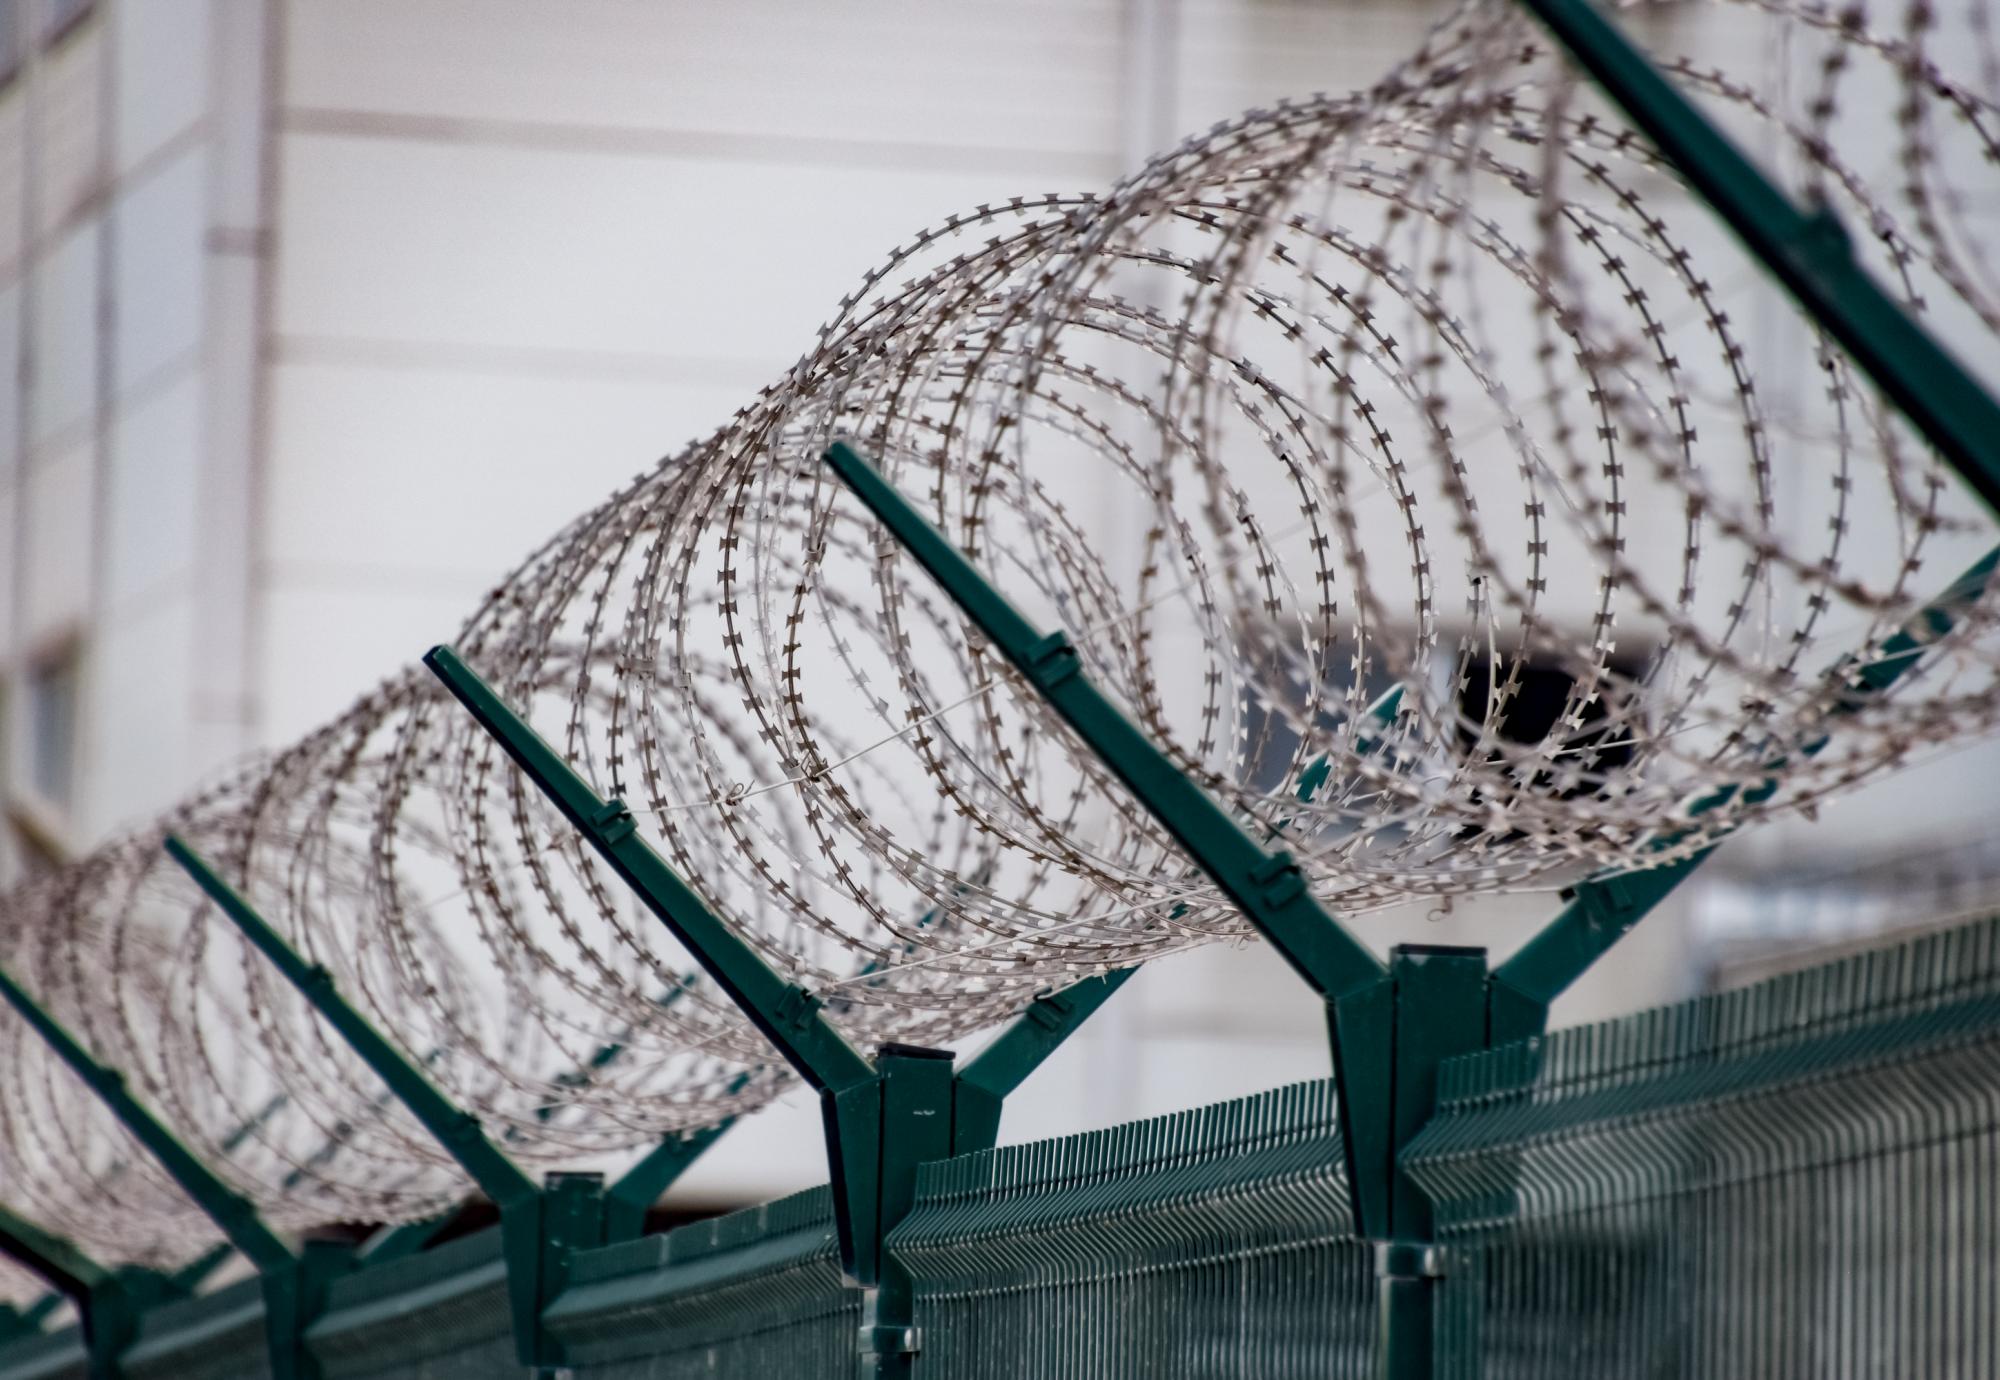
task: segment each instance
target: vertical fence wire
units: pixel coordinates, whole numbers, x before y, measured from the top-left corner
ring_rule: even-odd
[[[1832,1380],[1904,1375],[1964,1380],[2000,1373],[1993,1337],[2000,1312],[2000,1218],[1992,1185],[2000,1126],[2000,922],[1989,921],[1763,984],[1456,1060],[1445,1069],[1440,1115],[1411,1148],[1405,1164],[1435,1200],[1458,1278],[1443,1335],[1444,1374],[1454,1377],[1821,1377]]]
[[[1162,1375],[1359,1380],[1369,1374],[1373,1347],[1374,1280],[1371,1248],[1352,1237],[1330,1082],[1312,1082],[1232,1102],[1080,1136],[973,1154],[922,1168],[916,1208],[891,1238],[890,1248],[915,1277],[922,1344],[917,1373],[940,1380],[1109,1380]]]

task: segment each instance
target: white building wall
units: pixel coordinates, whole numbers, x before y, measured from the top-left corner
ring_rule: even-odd
[[[7,849],[16,865],[85,846],[119,821],[142,817],[173,801],[199,775],[250,745],[250,724],[240,696],[228,697],[220,734],[202,694],[202,630],[219,609],[199,596],[197,574],[207,552],[240,543],[248,514],[203,505],[218,469],[242,464],[242,453],[222,444],[211,385],[226,369],[229,338],[250,333],[215,303],[217,147],[241,137],[215,96],[236,64],[259,65],[261,53],[230,46],[251,0],[98,0],[51,42],[28,44],[20,68],[0,88],[0,541],[6,549],[5,597],[0,600],[0,665],[5,671]],[[77,728],[68,802],[51,800],[33,784],[37,736],[29,687],[37,668],[68,662],[76,671]],[[9,0],[25,32],[39,31],[55,0]]]
[[[1410,48],[1433,7],[1388,0],[838,0],[808,5],[786,0],[97,0],[89,17],[0,92],[0,664],[5,670],[9,805],[21,802],[24,677],[39,656],[76,646],[84,685],[77,799],[55,830],[73,847],[168,802],[220,760],[304,733],[456,627],[483,590],[566,517],[727,415],[795,358],[844,291],[910,231],[975,203],[1022,192],[1101,187],[1180,133],[1282,96],[1361,85]],[[1268,953],[1257,948],[1174,958],[1137,978],[1009,1111],[1009,1140],[1102,1125],[1327,1072],[1321,1010]],[[820,1177],[816,1115],[801,1101],[737,1128],[684,1189],[707,1199],[757,1197]],[[1558,1012],[1576,1020],[1682,995],[1700,979],[1683,906],[1656,918]],[[1501,953],[1554,907],[1551,898],[1361,919],[1370,941],[1485,942]],[[1866,802],[1831,832],[1787,833],[1823,846],[1870,835]],[[1991,769],[1959,767],[1951,800],[1990,799]]]

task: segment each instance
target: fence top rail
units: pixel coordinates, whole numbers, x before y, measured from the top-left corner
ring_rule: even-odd
[[[917,1171],[919,1205],[974,1194],[1030,1192],[1153,1169],[1174,1168],[1267,1147],[1338,1135],[1337,1098],[1332,1079],[1302,1082],[1241,1098],[1078,1135],[989,1150],[926,1164]]]
[[[1744,987],[1457,1058],[1444,1064],[1440,1077],[1440,1110],[1449,1113],[1483,1102],[1530,1096],[1575,1096],[1606,1084],[1662,1074],[1685,1065],[1823,1037],[1856,1026],[2000,992],[2000,916]]]

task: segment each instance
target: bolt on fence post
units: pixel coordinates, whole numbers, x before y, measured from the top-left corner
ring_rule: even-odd
[[[169,1132],[128,1090],[123,1075],[103,1065],[1,968],[0,994],[154,1158],[257,1271],[262,1289],[274,1380],[307,1380],[318,1373],[303,1340],[305,1318],[318,1271],[307,1272],[300,1258],[263,1221],[249,1200],[227,1185]]]

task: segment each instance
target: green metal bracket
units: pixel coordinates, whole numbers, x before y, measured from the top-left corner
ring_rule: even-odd
[[[1685,858],[1650,869],[1584,881],[1565,892],[1566,908],[1492,973],[1489,1002],[1491,1043],[1501,1044],[1542,1033],[1550,1004],[1714,853],[1715,844]],[[1849,693],[1833,708],[1835,717],[1860,712],[1871,698],[1886,693],[1918,664],[1922,650],[1949,634],[1972,605],[1984,596],[2000,566],[2000,546],[1969,567],[1884,642],[1879,651],[1864,662],[1849,657]],[[1723,802],[1720,794],[1692,803],[1689,814],[1703,814]],[[1807,755],[1817,754],[1829,740],[1823,737],[1803,748]],[[1770,792],[1776,780],[1745,794]]]
[[[104,1267],[68,1241],[0,1207],[0,1252],[44,1280],[56,1293],[25,1313],[16,1313],[7,1331],[14,1336],[36,1330],[62,1297],[74,1303],[81,1325],[93,1380],[117,1376],[118,1359],[137,1335],[137,1308],[119,1273]]]
[[[364,1266],[372,1266],[418,1254],[426,1250],[455,1214],[449,1213],[442,1216],[404,1223],[378,1231],[357,1252],[357,1264]]]
[[[307,1380],[317,1372],[303,1341],[305,1296],[313,1284],[313,1271],[266,1225],[248,1200],[231,1188],[193,1154],[131,1094],[122,1075],[97,1062],[77,1040],[4,971],[0,969],[0,993],[160,1165],[258,1272],[264,1300],[273,1376],[278,1380]]]
[[[631,1166],[605,1194],[605,1238],[608,1243],[636,1238],[644,1233],[646,1213],[676,1180],[734,1123],[734,1117],[720,1123],[665,1140]]]
[[[261,915],[182,840],[169,836],[164,849],[257,950],[262,953],[335,1030],[498,1209],[506,1257],[509,1301],[518,1355],[523,1365],[544,1364],[539,1313],[554,1296],[546,1289],[545,1193],[487,1138],[476,1117],[456,1105],[339,993],[329,971],[305,960]]]
[[[1326,1000],[1349,1183],[1361,1235],[1382,1240],[1388,1231],[1393,1148],[1388,1135],[1394,986],[1384,965],[1312,896],[1301,870],[1286,853],[1268,851],[1146,739],[1144,735],[1082,672],[1077,654],[1063,634],[1038,631],[868,462],[843,442],[827,451],[825,461],[1013,665],[1217,884],[1296,972]]]
[[[1847,232],[1828,209],[1802,210],[1696,109],[1588,0],[1521,0],[1815,320],[1849,353],[1995,512],[2000,512],[2000,407],[1965,369],[1855,261]]]
[[[1134,967],[1105,973],[1039,997],[958,1072],[953,1083],[952,1156],[992,1148],[996,1144],[1004,1100],[1138,970]]]
[[[12,1341],[37,1335],[42,1331],[48,1320],[70,1298],[66,1293],[56,1290],[45,1294],[24,1310],[8,1305],[0,1315],[0,1341]]]
[[[823,998],[782,978],[651,848],[624,802],[604,800],[448,646],[427,653],[423,661],[675,937],[800,1076],[820,1094],[842,1269],[865,1296],[861,1352],[864,1375],[906,1375],[914,1357],[910,1289],[882,1243],[913,1202],[916,1164],[950,1155],[956,1145],[989,1146],[999,1121],[999,1100],[1027,1075],[1125,979],[1123,974],[1106,975],[1040,999],[999,1038],[991,1058],[974,1061],[972,1083],[954,1078],[949,1052],[888,1045],[872,1062],[854,1048],[823,1014]],[[615,1192],[623,1230],[654,1198],[643,1176],[658,1172],[643,1162]],[[955,1129],[962,1106],[969,1122],[963,1135]],[[671,1166],[675,1149],[655,1151]]]
[[[630,809],[620,800],[605,801],[450,648],[439,646],[423,658],[430,669],[689,952],[729,998],[821,1098],[844,1266],[855,1279],[868,1284],[879,1272],[878,1251],[858,1225],[876,1220],[873,1175],[842,1173],[842,1147],[859,1148],[877,1132],[881,1091],[877,1070],[821,1013],[822,998],[783,979],[692,890],[642,837]]]
[[[1391,1133],[1396,1156],[1424,1128],[1436,1110],[1440,1066],[1447,1059],[1488,1047],[1489,1021],[1485,1010],[1488,976],[1484,949],[1405,944],[1392,951],[1391,969],[1395,1000]],[[1437,1293],[1443,1268],[1428,1197],[1397,1167],[1391,1178],[1390,1238],[1378,1243],[1380,1373],[1385,1380],[1430,1380],[1437,1323]]]

